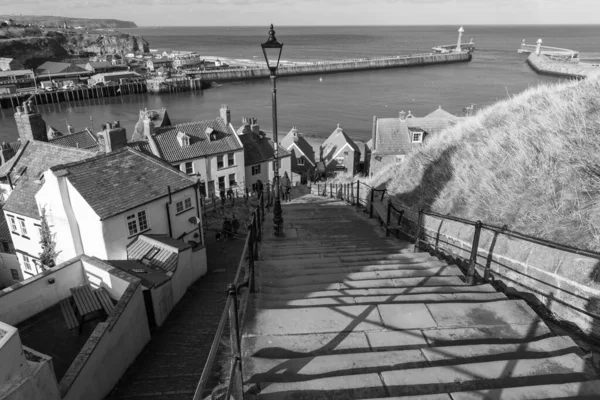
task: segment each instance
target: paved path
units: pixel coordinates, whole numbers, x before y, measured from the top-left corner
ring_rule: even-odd
[[[183,298],[175,307],[162,327],[155,331],[150,341],[110,394],[105,400],[129,399],[134,400],[191,400],[198,382],[226,301],[225,286],[233,280],[244,243],[243,239],[216,243],[212,235],[207,235],[207,255],[209,267],[209,273],[191,286]]]
[[[447,400],[489,399],[600,398],[600,383],[592,368],[581,358],[580,348],[568,337],[554,335],[540,318],[522,300],[510,300],[489,285],[466,286],[461,270],[425,253],[414,254],[410,244],[385,237],[381,229],[363,213],[336,200],[308,195],[283,205],[286,239],[265,236],[257,266],[257,293],[252,296],[243,336],[244,376],[247,394],[263,399],[370,399],[379,398]]]

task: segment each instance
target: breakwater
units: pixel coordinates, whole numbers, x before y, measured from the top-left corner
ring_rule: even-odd
[[[444,64],[471,61],[472,57],[471,52],[465,51],[464,52],[443,54],[430,53],[401,56],[395,56],[346,60],[332,61],[290,65],[281,65],[277,71],[277,76],[288,76],[332,73],[390,68],[396,68],[440,64]],[[241,68],[203,72],[197,74],[202,80],[214,82],[266,78],[270,76],[270,70],[264,68]]]
[[[600,72],[600,68],[584,63],[573,63],[553,60],[545,55],[538,55],[532,52],[527,59],[527,63],[535,72],[539,74],[566,78],[583,79],[587,77],[591,74]]]

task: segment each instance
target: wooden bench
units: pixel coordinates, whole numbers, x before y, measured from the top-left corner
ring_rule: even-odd
[[[99,288],[95,290],[94,289],[95,294],[102,306],[105,312],[106,312],[108,316],[114,308],[114,306],[105,288]]]
[[[97,297],[93,292],[91,286],[88,284],[86,284],[70,289],[78,311],[81,316],[83,317],[96,311],[103,309],[101,304]]]
[[[69,330],[79,327],[80,323],[71,304],[71,297],[64,299],[59,302],[61,309],[63,315],[66,323]]]

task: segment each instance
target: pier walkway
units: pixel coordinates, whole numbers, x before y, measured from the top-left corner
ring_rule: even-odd
[[[243,329],[242,350],[246,399],[372,399],[379,398],[447,400],[489,399],[600,398],[600,382],[594,372],[580,356],[580,350],[569,337],[555,336],[533,310],[522,300],[511,300],[488,284],[468,286],[460,269],[426,253],[414,253],[410,243],[387,238],[377,223],[362,211],[338,200],[309,194],[283,205],[285,238],[272,238],[267,222],[256,268],[256,293],[252,294]],[[385,212],[385,207],[376,205],[376,212]]]

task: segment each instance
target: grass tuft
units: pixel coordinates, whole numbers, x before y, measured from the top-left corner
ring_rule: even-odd
[[[596,77],[581,81],[538,86],[480,111],[475,117],[460,123],[429,139],[423,147],[406,158],[404,162],[389,165],[376,175],[363,181],[372,185],[385,185],[405,205],[500,225],[507,224],[509,228],[550,240],[600,252],[600,78]]]

